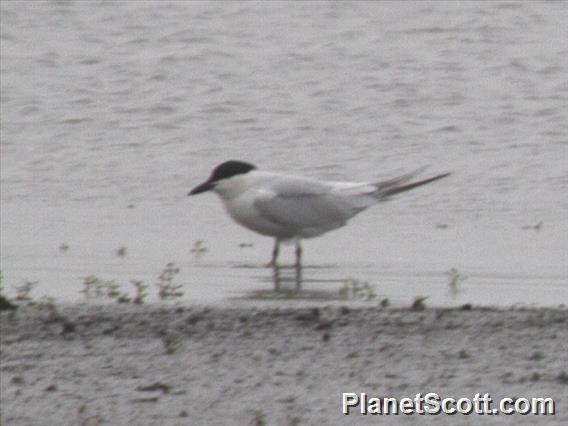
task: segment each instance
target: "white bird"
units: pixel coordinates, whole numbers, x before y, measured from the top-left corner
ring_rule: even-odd
[[[319,236],[331,230],[344,226],[350,218],[378,202],[385,201],[394,195],[446,177],[449,173],[440,174],[424,180],[408,183],[417,173],[410,173],[387,181],[358,183],[325,181],[258,170],[254,165],[245,162],[232,160],[223,163],[215,167],[208,179],[190,191],[188,195],[193,195],[212,190],[219,195],[229,215],[239,224],[258,233],[276,238],[270,265],[276,268],[280,242],[293,239],[296,246],[296,269],[300,268],[302,252],[300,240]]]

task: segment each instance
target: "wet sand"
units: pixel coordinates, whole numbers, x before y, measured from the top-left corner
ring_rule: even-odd
[[[429,422],[439,424],[566,424],[568,401],[568,309],[490,309],[467,306],[456,309],[427,309],[420,311],[398,308],[331,306],[297,308],[249,307],[220,308],[155,305],[148,306],[79,304],[66,306],[27,306],[1,314],[1,391],[2,425],[222,425],[411,424]],[[372,396],[413,397],[417,393],[437,392],[442,397],[471,397],[488,392],[494,399],[505,397],[554,397],[558,413],[554,416],[428,416],[360,416],[356,411],[348,417],[341,413],[342,392],[366,392]]]

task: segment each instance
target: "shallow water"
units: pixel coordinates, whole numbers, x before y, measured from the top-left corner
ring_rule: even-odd
[[[33,295],[48,295],[67,301],[81,300],[82,277],[92,274],[117,281],[130,291],[130,279],[142,279],[152,286],[168,261],[181,267],[176,282],[184,285],[184,300],[196,303],[238,303],[271,289],[271,271],[259,266],[268,261],[272,242],[230,223],[215,196],[185,197],[189,189],[207,176],[213,166],[229,158],[246,159],[264,168],[329,179],[362,180],[388,177],[427,165],[429,174],[451,170],[452,177],[371,209],[353,219],[350,226],[305,243],[305,290],[327,301],[336,299],[347,278],[370,284],[378,301],[386,297],[394,304],[410,304],[416,296],[429,296],[427,303],[443,305],[473,303],[509,306],[513,304],[559,305],[568,303],[568,54],[568,4],[561,2],[478,2],[284,3],[182,2],[2,2],[1,156],[2,204],[1,268],[6,292],[25,281],[39,281]],[[452,293],[447,272],[455,267],[465,279]],[[208,249],[200,257],[191,251],[198,239]],[[122,245],[128,249],[124,259],[114,253]],[[292,261],[292,248],[285,248],[284,262]]]

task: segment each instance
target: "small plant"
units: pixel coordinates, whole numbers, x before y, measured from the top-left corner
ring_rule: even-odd
[[[138,280],[131,280],[131,284],[135,287],[136,291],[136,293],[133,299],[132,300],[133,303],[138,304],[143,304],[145,299],[147,295],[146,290],[149,287],[142,282],[144,281]]]
[[[127,247],[125,246],[120,246],[115,252],[116,256],[122,258],[126,257],[127,253]]]
[[[12,310],[17,309],[17,306],[12,303],[11,302],[11,301],[4,296],[5,295],[0,294],[0,311],[7,310]]]
[[[106,281],[94,275],[90,275],[83,278],[83,288],[81,291],[85,296],[87,298],[100,298],[107,297],[111,299],[118,299],[124,295],[120,291],[120,285],[113,280]]]
[[[299,426],[301,423],[301,418],[299,417],[293,417],[288,420],[288,426]]]
[[[254,410],[253,415],[254,417],[253,422],[254,426],[265,426],[266,424],[266,417],[265,413],[260,410]]]
[[[462,275],[456,268],[451,268],[447,273],[449,280],[449,290],[450,294],[454,299],[457,295],[463,291],[460,287],[460,283],[461,283],[467,279],[467,277]]]
[[[120,285],[115,282],[114,280],[110,280],[105,282],[106,294],[107,297],[112,299],[116,299],[121,296],[120,289]]]
[[[63,315],[59,312],[55,304],[55,299],[52,297],[42,297],[39,301],[37,306],[41,309],[47,311],[48,315],[47,322],[53,322],[60,321],[64,319]]]
[[[61,253],[64,253],[68,251],[69,247],[69,245],[65,243],[61,243],[58,248]]]
[[[3,290],[3,276],[0,270],[0,311],[5,310],[12,310],[17,309],[17,306],[12,303],[11,302],[11,301],[2,294]]]
[[[190,252],[194,255],[195,259],[199,259],[200,258],[208,251],[207,247],[205,247],[203,240],[196,240]]]
[[[17,293],[15,297],[15,300],[22,301],[28,301],[32,300],[31,295],[30,297],[31,292],[36,285],[37,287],[38,281],[25,281],[22,285],[14,287]]]
[[[93,275],[88,276],[83,278],[83,288],[81,291],[86,298],[91,298],[102,297],[103,291],[103,281],[97,277]]]
[[[346,299],[351,299],[364,300],[366,301],[374,299],[376,295],[372,286],[368,282],[364,282],[352,279],[347,279],[344,284],[339,290],[339,295]]]
[[[131,303],[132,301],[132,299],[125,293],[121,293],[116,299],[117,303],[125,304],[126,303]]]
[[[416,311],[423,311],[426,309],[425,300],[429,298],[428,297],[416,296],[411,306],[411,310]]]
[[[173,283],[174,278],[180,271],[178,267],[172,262],[169,262],[158,278],[157,286],[159,290],[158,293],[159,297],[163,300],[175,298],[183,296],[183,292],[181,291],[182,285],[178,285]]]
[[[387,308],[390,304],[390,302],[388,298],[383,298],[380,302],[380,304],[379,304],[381,308]]]
[[[160,334],[161,340],[166,354],[170,355],[176,352],[181,347],[183,342],[181,337],[179,334],[169,331],[162,331]]]
[[[522,229],[525,230],[530,230],[541,231],[543,226],[543,221],[539,221],[537,224],[533,225],[528,225],[522,226]]]

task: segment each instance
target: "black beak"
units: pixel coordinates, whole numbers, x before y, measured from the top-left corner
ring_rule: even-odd
[[[215,185],[211,182],[210,181],[206,181],[192,189],[188,194],[189,196],[194,195],[208,191],[213,189]]]

